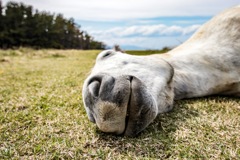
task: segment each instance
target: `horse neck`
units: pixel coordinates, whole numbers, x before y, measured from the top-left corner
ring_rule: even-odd
[[[180,99],[206,96],[215,93],[214,87],[216,86],[216,81],[219,81],[219,76],[214,68],[211,63],[211,56],[209,56],[209,52],[214,55],[216,50],[208,48],[203,49],[201,44],[190,44],[186,43],[188,44],[179,47],[165,54],[159,55],[162,59],[166,60],[170,64],[171,64],[174,69],[173,83],[174,87],[175,99]]]
[[[196,97],[205,96],[213,94],[217,94],[222,92],[228,89],[227,86],[230,86],[235,83],[239,83],[239,67],[238,69],[240,58],[239,54],[240,48],[240,31],[239,27],[240,23],[240,6],[227,10],[215,17],[200,28],[191,38],[181,45],[175,49],[165,54],[159,55],[159,56],[167,61],[173,66],[175,73],[173,78],[175,90],[175,99]],[[227,64],[232,62],[234,64]]]

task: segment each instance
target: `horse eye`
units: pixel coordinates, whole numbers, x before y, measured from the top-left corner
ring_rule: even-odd
[[[112,53],[111,52],[107,52],[104,56],[103,54],[103,58],[108,56]]]

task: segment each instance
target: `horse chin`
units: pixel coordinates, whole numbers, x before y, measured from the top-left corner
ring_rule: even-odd
[[[138,79],[134,77],[133,77],[131,81],[131,93],[129,99],[127,113],[126,118],[124,135],[132,137],[136,136],[143,130],[156,118],[157,114],[157,107],[155,102],[152,96],[147,90],[145,85]]]

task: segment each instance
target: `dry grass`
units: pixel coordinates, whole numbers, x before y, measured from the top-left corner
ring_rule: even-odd
[[[179,101],[175,102],[175,107],[173,111],[159,116],[145,131],[136,138],[119,137],[102,133],[96,129],[95,125],[89,122],[85,113],[82,102],[81,92],[83,80],[87,75],[93,63],[98,51],[54,50],[42,50],[36,51],[29,49],[0,51],[0,159],[93,159],[193,159],[240,159],[240,102],[239,98],[222,97],[214,97],[186,100]]]

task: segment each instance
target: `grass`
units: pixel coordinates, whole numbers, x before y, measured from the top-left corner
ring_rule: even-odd
[[[228,97],[212,97],[186,100],[176,101],[174,110],[166,114],[159,115],[157,119],[144,131],[137,138],[120,137],[101,133],[94,124],[88,121],[82,102],[81,92],[83,82],[94,63],[94,59],[99,51],[55,50],[41,50],[22,49],[18,50],[0,50],[0,159],[240,159],[240,99]]]
[[[166,47],[161,50],[129,50],[125,51],[129,54],[138,55],[147,55],[154,54],[165,53],[171,49]]]

